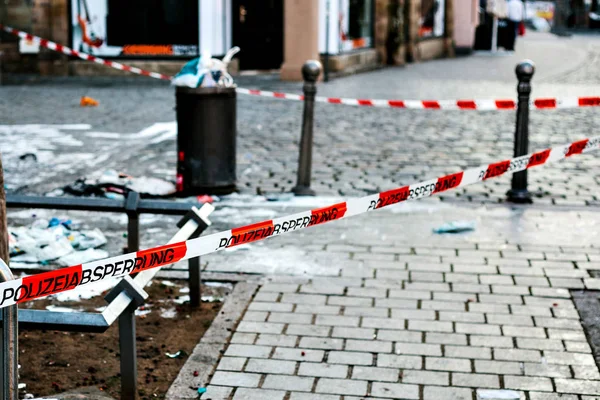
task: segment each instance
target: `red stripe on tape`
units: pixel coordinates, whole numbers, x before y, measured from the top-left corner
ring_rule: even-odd
[[[578,100],[578,105],[581,106],[600,106],[600,97],[580,97]]]
[[[249,92],[249,94],[254,95],[260,95],[262,91],[254,89],[250,89]]]
[[[41,46],[45,48],[49,47],[48,46],[48,40],[46,39],[41,39],[40,42],[40,46]]]
[[[439,109],[441,108],[439,103],[437,101],[423,100],[422,103],[423,107],[427,109]]]
[[[405,186],[400,188],[379,193],[379,200],[375,208],[377,209],[385,207],[394,204],[408,200],[409,194],[409,190],[410,192],[409,186]]]
[[[388,103],[390,107],[404,108],[406,107],[404,101],[398,100],[389,100]]]
[[[260,240],[264,238],[272,235],[274,229],[273,220],[268,220],[238,228],[233,229],[231,237],[228,241],[226,247],[231,247]]]
[[[539,98],[534,100],[534,106],[541,109],[548,108],[556,108],[557,103],[556,99],[552,98]]]
[[[341,104],[342,102],[340,98],[328,98],[327,101],[328,103],[335,104]]]
[[[131,71],[131,68],[133,67],[126,65],[122,65],[122,69],[125,71]]]
[[[79,57],[79,53],[76,51],[72,49],[71,48],[70,53],[73,56]]]
[[[578,141],[571,144],[569,148],[567,154],[566,152],[565,157],[568,157],[577,154],[581,154],[585,148],[589,140],[590,139],[583,139],[585,140]]]
[[[475,101],[471,100],[458,100],[457,103],[458,108],[463,109],[475,109],[477,108],[476,103]]]
[[[514,109],[515,107],[515,101],[513,100],[495,100],[496,107],[499,109]]]
[[[187,251],[187,247],[186,242],[178,242],[180,243],[171,244],[137,252],[133,272],[140,272],[149,269],[178,262],[180,260],[184,257]]]
[[[341,202],[343,203],[338,203],[331,206],[317,209],[311,211],[311,218],[308,226],[312,226],[339,219],[343,217],[347,211],[347,207],[346,202]]]
[[[96,58],[95,56],[88,54],[87,53],[86,58],[88,61],[92,61],[93,62]]]
[[[72,289],[78,286],[82,278],[82,265],[72,266],[73,267],[63,268],[49,272],[34,275],[23,278],[23,284],[15,290],[14,297],[18,303],[53,294]]]
[[[510,165],[510,160],[505,160],[507,161],[502,161],[497,163],[489,164],[489,165],[483,178],[483,180],[489,179],[492,178],[499,176],[503,174],[509,169]]]
[[[59,52],[64,52],[64,48],[65,49],[63,45],[59,44],[56,44],[55,42],[56,47],[56,51]]]
[[[273,95],[273,97],[278,98],[286,98],[286,94],[284,93],[278,92],[274,92]]]
[[[459,186],[462,180],[463,176],[463,172],[457,173],[438,178],[433,194],[442,192]]]
[[[106,65],[112,67],[114,66],[112,62],[108,60],[102,60],[104,65]]]
[[[359,105],[366,106],[373,106],[373,102],[371,100],[363,99],[358,99],[357,101]]]
[[[543,151],[535,153],[531,156],[528,164],[527,167],[528,168],[539,165],[544,164],[547,160],[550,154],[551,151],[552,150],[548,149]]]
[[[149,71],[141,70],[140,69],[140,74],[146,76],[150,76],[150,72]]]
[[[34,36],[30,34],[26,33],[25,34],[25,38],[28,40],[33,40],[34,38]],[[13,29],[13,34],[14,32],[17,36],[19,33],[19,31]]]

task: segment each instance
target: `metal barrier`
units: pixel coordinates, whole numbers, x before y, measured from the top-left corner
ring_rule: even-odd
[[[6,204],[7,208],[32,208],[62,210],[125,213],[128,219],[127,236],[128,243],[126,252],[131,252],[139,250],[139,214],[178,215],[182,216],[187,214],[194,204],[179,202],[141,199],[137,192],[130,192],[123,201],[109,199],[93,198],[58,197],[7,195]],[[193,307],[197,307],[201,304],[200,281],[200,268],[198,260],[189,260],[190,296],[190,303]]]
[[[18,325],[23,328],[44,330],[48,329],[65,331],[101,333],[106,330],[119,318],[119,336],[121,380],[121,399],[135,399],[137,395],[137,369],[135,312],[136,308],[143,304],[148,295],[143,289],[161,269],[156,268],[138,273],[134,278],[127,276],[104,297],[109,304],[102,313],[65,313],[42,310],[22,310]],[[136,251],[139,244],[139,213],[179,215],[185,211],[186,214],[178,224],[180,229],[168,243],[175,243],[197,237],[212,224],[207,218],[214,209],[213,205],[205,204],[199,209],[188,204],[163,201],[140,200],[138,194],[131,192],[123,203],[114,200],[96,199],[53,198],[20,196],[7,196],[7,206],[14,208],[37,208],[110,212],[126,212],[128,217],[128,251]],[[195,307],[201,303],[200,285],[201,281],[199,258],[189,260],[190,269],[189,274],[190,300],[194,291],[197,305],[190,301]],[[2,325],[7,327],[9,336],[14,338],[15,352],[17,344],[17,306],[2,309]],[[15,368],[14,382],[15,400],[17,399],[17,377]],[[13,279],[9,268],[4,264],[7,270],[6,280]],[[5,389],[13,386],[0,382]],[[5,395],[3,399],[14,399]],[[8,365],[5,359],[1,365]],[[3,354],[10,354],[5,351],[3,345]]]
[[[17,323],[18,319],[18,309],[16,304],[2,309],[2,320],[8,322],[2,328],[1,333],[2,351],[0,355],[0,386],[3,400],[18,400],[18,327]],[[5,282],[15,279],[10,269],[2,259],[0,259],[0,282]]]

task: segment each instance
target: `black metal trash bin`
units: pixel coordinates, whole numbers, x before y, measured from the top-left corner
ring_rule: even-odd
[[[236,188],[236,88],[198,88],[176,87],[176,112],[178,127],[178,136],[177,191],[182,195],[215,194],[225,194],[232,193]]]

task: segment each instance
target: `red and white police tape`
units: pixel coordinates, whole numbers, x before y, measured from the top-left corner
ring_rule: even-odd
[[[17,36],[23,39],[28,40],[40,45],[42,47],[71,56],[75,56],[84,60],[107,66],[112,68],[158,79],[170,81],[172,77],[162,74],[148,71],[138,68],[125,65],[120,63],[107,60],[86,53],[80,52],[63,45],[30,34],[4,25],[0,24],[0,29],[6,32]]]
[[[316,101],[324,103],[387,108],[462,110],[508,110],[516,108],[516,101],[511,99],[471,100],[400,100],[366,99],[336,98],[316,96]],[[87,54],[25,32],[0,24],[0,29],[24,39],[32,41],[43,47],[71,56],[76,57],[112,68],[162,80],[170,81],[172,77],[162,74],[141,69]],[[530,104],[531,109],[558,109],[595,106],[600,106],[600,96],[586,97],[546,98],[531,99]],[[300,101],[304,99],[304,95],[240,88],[236,88],[237,92],[241,94],[292,100]]]
[[[132,253],[25,277],[0,284],[0,308],[61,292],[109,278],[120,277],[173,263],[182,260],[209,254],[234,246],[257,241],[333,221],[365,213],[401,202],[423,198],[452,189],[462,187],[500,176],[506,173],[513,173],[537,166],[561,160],[575,155],[600,150],[600,136],[548,149],[527,155],[494,163],[372,195],[349,200],[326,207],[298,213],[229,230],[182,242],[166,245]]]

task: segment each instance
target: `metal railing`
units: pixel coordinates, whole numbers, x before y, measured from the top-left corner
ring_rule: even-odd
[[[7,321],[7,323],[0,332],[2,347],[0,357],[0,386],[3,400],[18,400],[18,327],[17,323],[18,319],[18,309],[16,304],[2,309],[2,317],[3,321]],[[14,277],[10,269],[2,259],[0,259],[0,282],[13,281]]]
[[[142,289],[159,273],[160,267],[137,273],[134,278],[126,276],[104,297],[109,304],[102,313],[66,313],[44,310],[21,310],[18,321],[16,306],[2,309],[3,344],[7,336],[14,339],[14,362],[16,366],[17,323],[20,328],[43,330],[49,329],[62,331],[104,333],[118,318],[119,322],[119,337],[121,380],[121,399],[135,399],[137,395],[137,368],[135,311],[149,295]],[[139,194],[132,192],[123,202],[104,199],[53,198],[21,196],[7,196],[7,206],[13,208],[37,208],[110,212],[125,212],[128,217],[128,251],[137,251],[139,244],[139,213],[147,213],[177,215],[186,214],[178,224],[180,228],[168,243],[180,242],[199,236],[211,223],[207,218],[215,208],[209,204],[205,204],[199,209],[189,204],[139,199]],[[190,259],[189,267],[190,302],[192,306],[199,306],[201,302],[200,283],[201,283],[199,258]],[[6,380],[0,383],[5,390],[14,390],[16,400],[17,390],[17,376],[15,367],[14,380]],[[7,268],[6,274],[0,267],[0,279],[12,280],[12,272]],[[7,360],[2,359],[2,365],[8,365]],[[11,354],[3,349],[3,355]],[[5,394],[3,398],[14,400]],[[7,369],[2,372],[11,376]]]

